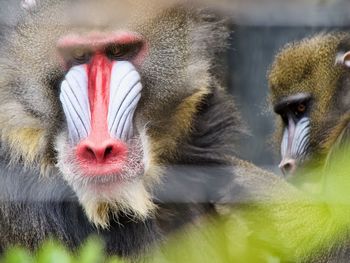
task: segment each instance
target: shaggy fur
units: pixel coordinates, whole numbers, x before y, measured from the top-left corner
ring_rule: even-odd
[[[0,247],[18,244],[35,249],[46,237],[55,236],[73,248],[81,243],[89,234],[96,233],[106,241],[108,251],[123,256],[135,255],[145,251],[155,240],[204,214],[216,213],[213,204],[219,197],[220,189],[231,179],[235,142],[243,132],[232,98],[218,85],[213,73],[215,56],[225,48],[228,34],[223,23],[215,20],[213,16],[185,6],[177,5],[151,9],[152,3],[129,6],[129,2],[104,0],[100,1],[44,1],[9,34],[1,48],[0,69],[0,116],[1,160]],[[68,147],[64,117],[58,97],[59,86],[64,74],[56,54],[55,45],[60,37],[73,32],[83,33],[92,30],[104,31],[129,30],[139,32],[146,39],[149,46],[148,57],[138,70],[142,78],[143,92],[135,117],[135,125],[138,131],[137,142],[144,156],[145,172],[140,181],[127,183],[109,200],[98,193],[85,191],[74,181],[77,174],[69,160],[71,151]]]
[[[343,66],[336,63],[337,54],[343,50],[346,45],[350,48],[348,39],[350,34],[338,32],[337,33],[321,34],[308,38],[298,42],[289,44],[283,48],[276,58],[269,73],[270,96],[271,104],[274,105],[286,97],[299,93],[309,93],[311,96],[311,109],[309,113],[311,121],[310,132],[310,145],[308,152],[313,156],[310,156],[314,164],[322,163],[334,144],[347,126],[349,118],[349,83],[348,70]],[[277,122],[277,128],[275,136],[276,140],[276,144],[280,145],[283,127],[282,120],[278,117]]]
[[[177,158],[163,158],[164,164],[163,184],[155,191],[154,198],[159,206],[155,215],[143,221],[131,220],[129,216],[122,213],[115,220],[111,220],[108,229],[98,231],[89,221],[81,207],[73,191],[60,178],[57,171],[52,171],[54,177],[46,178],[40,178],[39,171],[32,170],[25,172],[20,169],[8,169],[5,160],[2,164],[2,173],[0,217],[1,221],[0,234],[0,241],[2,246],[19,244],[34,248],[49,236],[55,236],[71,247],[77,246],[91,233],[97,233],[106,240],[109,251],[124,256],[143,251],[164,234],[174,230],[186,223],[192,222],[203,214],[216,213],[213,204],[218,200],[225,185],[232,181],[232,162],[228,157],[233,155],[234,143],[241,133],[239,121],[232,113],[235,109],[232,103],[232,99],[223,92],[218,90],[213,90],[202,103],[196,115],[195,122],[191,136],[179,144]]]
[[[18,244],[34,249],[46,238],[52,236],[64,242],[72,249],[79,245],[91,234],[96,234],[103,238],[110,253],[126,256],[142,255],[153,245],[164,239],[169,233],[187,224],[198,222],[200,218],[229,210],[228,218],[233,230],[237,225],[239,234],[246,230],[253,243],[261,239],[264,249],[290,256],[288,260],[297,261],[318,259],[320,249],[336,247],[338,240],[335,235],[346,237],[342,227],[343,221],[334,220],[332,213],[340,212],[327,204],[316,206],[311,198],[279,178],[236,158],[235,145],[244,133],[232,98],[218,85],[213,73],[216,67],[215,57],[225,46],[227,34],[222,23],[215,21],[212,17],[193,9],[178,5],[159,9],[147,1],[147,9],[138,4],[133,8],[128,7],[129,1],[60,1],[56,0],[37,8],[8,36],[1,48],[0,65],[0,134],[1,138],[0,231],[0,250],[11,245]],[[135,123],[144,156],[145,173],[138,183],[124,189],[122,198],[130,206],[120,208],[120,199],[114,202],[90,203],[97,196],[84,196],[73,187],[64,167],[62,155],[66,154],[66,130],[62,111],[58,99],[59,85],[64,75],[55,55],[55,43],[59,37],[72,31],[83,33],[92,29],[103,31],[125,29],[141,32],[150,45],[149,56],[139,69],[144,87],[142,97],[135,116]],[[247,246],[246,252],[252,253],[248,243],[234,232],[230,238],[237,238],[236,244]],[[324,262],[334,255],[324,249]],[[137,215],[145,206],[147,211]],[[133,193],[139,196],[135,202]],[[240,205],[236,202],[249,203]],[[263,252],[264,256],[272,254]]]

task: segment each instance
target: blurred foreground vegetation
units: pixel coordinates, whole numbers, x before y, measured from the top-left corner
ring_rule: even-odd
[[[96,238],[91,238],[75,253],[70,252],[68,249],[61,244],[55,241],[50,240],[45,243],[36,253],[32,253],[25,249],[17,247],[12,248],[7,250],[0,261],[2,263],[122,263],[122,261],[115,257],[109,257],[105,255],[102,243]]]
[[[292,196],[292,199],[280,199],[286,192],[277,193],[276,198],[264,203],[242,204],[236,204],[229,208],[230,213],[219,219],[211,219],[173,235],[164,246],[151,252],[142,262],[153,262],[158,263],[169,262],[198,262],[202,263],[223,262],[289,262],[304,261],[308,262],[307,257],[327,254],[330,248],[335,248],[344,242],[350,232],[350,156],[347,151],[342,150],[329,158],[324,166],[305,171],[293,179],[293,184],[300,189],[301,196]],[[92,238],[76,252],[72,253],[62,245],[53,241],[49,241],[36,253],[31,253],[21,248],[12,248],[5,252],[0,261],[2,263],[100,263],[122,263],[121,259],[104,255],[103,245],[97,238]]]

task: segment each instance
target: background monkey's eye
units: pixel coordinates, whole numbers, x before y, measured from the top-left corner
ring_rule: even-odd
[[[305,114],[307,110],[307,106],[305,102],[301,102],[292,107],[292,112],[293,112],[295,117],[299,119],[302,118]]]
[[[135,43],[121,44],[114,44],[107,47],[105,52],[108,57],[112,60],[127,60],[132,58],[137,55],[140,50],[142,47],[143,43],[141,42],[133,42]]]
[[[300,103],[299,105],[298,103],[297,110],[299,113],[304,113],[306,110],[306,105],[304,103]]]

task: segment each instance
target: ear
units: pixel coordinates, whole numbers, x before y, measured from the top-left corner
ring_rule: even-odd
[[[37,1],[35,0],[22,0],[21,3],[22,8],[26,10],[27,11],[33,11],[37,4]]]
[[[336,58],[336,65],[341,65],[347,68],[350,68],[350,51],[346,51],[348,52],[338,52]]]

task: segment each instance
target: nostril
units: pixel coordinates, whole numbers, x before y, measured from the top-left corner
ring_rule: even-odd
[[[98,153],[95,152],[94,148],[87,144],[88,145],[84,144],[83,145],[79,145],[77,149],[77,153],[78,157],[82,160],[89,161],[94,161],[98,159]]]
[[[282,160],[281,164],[279,166],[282,171],[284,175],[288,175],[293,174],[296,170],[297,167],[296,162],[294,159],[288,159],[286,160]]]
[[[99,141],[95,142],[91,140],[87,139],[80,143],[77,147],[76,151],[77,157],[81,162],[86,163],[105,164],[113,162],[117,162],[125,159],[127,152],[127,146],[123,142],[114,140]]]
[[[91,156],[94,157],[95,157],[95,154],[93,150],[92,151],[92,147],[91,149],[88,145],[86,148],[86,153]]]
[[[292,169],[292,165],[289,163],[288,163],[284,165],[283,168],[286,172],[290,172]]]
[[[105,150],[104,154],[104,158],[107,159],[107,158],[112,156],[113,150],[113,146],[108,146]]]

